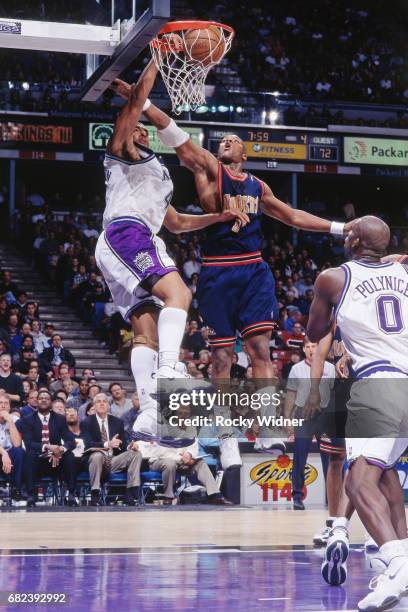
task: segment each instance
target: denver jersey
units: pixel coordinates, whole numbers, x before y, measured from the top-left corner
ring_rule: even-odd
[[[235,208],[247,213],[251,222],[237,231],[233,231],[234,221],[226,223],[218,223],[206,229],[207,240],[203,246],[203,254],[209,256],[219,256],[246,253],[253,253],[261,249],[263,238],[261,230],[261,214],[260,203],[264,190],[263,182],[248,172],[239,177],[233,176],[226,165],[219,163],[218,168],[218,191],[223,210]]]
[[[155,234],[160,230],[168,207],[171,201],[173,190],[173,185],[168,170],[159,161],[153,151],[141,145],[137,145],[143,158],[136,161],[128,161],[106,153],[104,163],[106,181],[106,206],[103,217],[103,227],[106,228],[109,223],[120,217],[135,218],[140,220]]]
[[[408,268],[396,262],[374,264],[358,261],[351,261],[341,266],[345,273],[345,282],[340,301],[336,309],[337,322],[341,329],[342,339],[346,349],[352,359],[354,372],[359,377],[370,376],[376,372],[389,371],[408,373]]]

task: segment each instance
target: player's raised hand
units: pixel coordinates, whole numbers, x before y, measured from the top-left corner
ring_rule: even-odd
[[[127,100],[129,97],[131,92],[131,88],[132,86],[126,82],[120,79],[115,79],[110,87],[116,93],[123,98]]]
[[[250,221],[249,216],[244,212],[240,211],[236,209],[229,209],[223,211],[220,215],[219,221],[222,222],[235,221],[234,228],[237,224],[239,229],[247,225]]]

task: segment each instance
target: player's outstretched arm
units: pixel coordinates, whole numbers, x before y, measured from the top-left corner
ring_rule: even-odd
[[[333,328],[333,307],[338,303],[344,284],[344,270],[332,268],[321,273],[316,280],[314,287],[314,298],[310,310],[306,333],[309,339],[313,342],[320,342],[324,337],[328,335]]]
[[[137,83],[126,87],[126,97],[122,93],[124,82],[117,80],[114,88],[121,96],[126,98],[127,102],[120,112],[116,120],[114,131],[109,143],[108,148],[111,153],[115,155],[121,155],[125,142],[133,132],[138,121],[143,111],[143,107],[150,92],[154,85],[157,74],[157,67],[152,59],[144,70]]]
[[[339,228],[338,232],[332,229],[332,222],[321,218],[301,210],[292,208],[277,198],[273,193],[269,186],[264,183],[265,189],[261,202],[262,210],[265,214],[274,218],[292,227],[305,230],[340,234],[340,225],[345,233],[349,231],[354,221],[345,224],[343,229],[343,224],[336,224]]]
[[[169,206],[164,221],[164,226],[171,232],[175,234],[203,229],[217,223],[233,221],[239,220],[242,227],[249,223],[249,216],[245,213],[234,209],[232,210],[227,210],[220,213],[215,213],[200,215],[191,215],[179,213],[171,206]]]
[[[218,162],[214,155],[203,148],[193,143],[188,133],[183,130],[163,111],[151,103],[148,108],[144,111],[144,116],[157,128],[159,138],[164,145],[174,148],[178,157],[188,169],[195,173],[204,172],[216,177],[218,172]],[[115,79],[115,90],[118,94],[127,99],[131,91],[131,85],[119,79]]]

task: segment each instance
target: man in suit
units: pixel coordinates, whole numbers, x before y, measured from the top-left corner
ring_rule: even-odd
[[[43,351],[40,357],[41,364],[47,372],[47,373],[57,371],[59,366],[62,362],[66,362],[71,370],[75,368],[75,359],[71,352],[67,349],[63,348],[62,343],[62,338],[60,334],[56,333],[51,336],[51,347]]]
[[[68,428],[64,417],[51,411],[52,401],[51,395],[48,390],[42,389],[38,395],[38,411],[18,421],[17,426],[23,438],[26,450],[25,467],[27,495],[27,507],[35,507],[34,493],[36,480],[39,475],[63,475],[67,483],[69,492],[68,503],[71,507],[77,505],[75,498],[75,460],[72,451],[75,447],[75,438]]]
[[[82,426],[85,443],[85,450],[92,449],[107,449],[105,450],[96,450],[89,453],[89,469],[91,488],[91,504],[95,506],[99,505],[100,495],[100,485],[102,476],[106,477],[111,473],[127,469],[127,482],[126,503],[133,506],[138,504],[140,481],[140,470],[142,458],[136,442],[131,442],[126,448],[124,425],[122,420],[108,413],[110,408],[108,397],[103,393],[98,393],[93,400],[96,414],[88,417],[83,421]]]

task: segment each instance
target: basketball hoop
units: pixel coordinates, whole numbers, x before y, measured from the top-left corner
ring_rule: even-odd
[[[210,69],[221,61],[230,48],[235,33],[232,27],[217,22],[205,21],[176,21],[167,23],[155,38],[150,43],[151,52],[157,67],[160,72],[172,102],[172,109],[175,114],[180,114],[188,105],[188,109],[194,110],[199,106],[205,104],[205,81]]]

